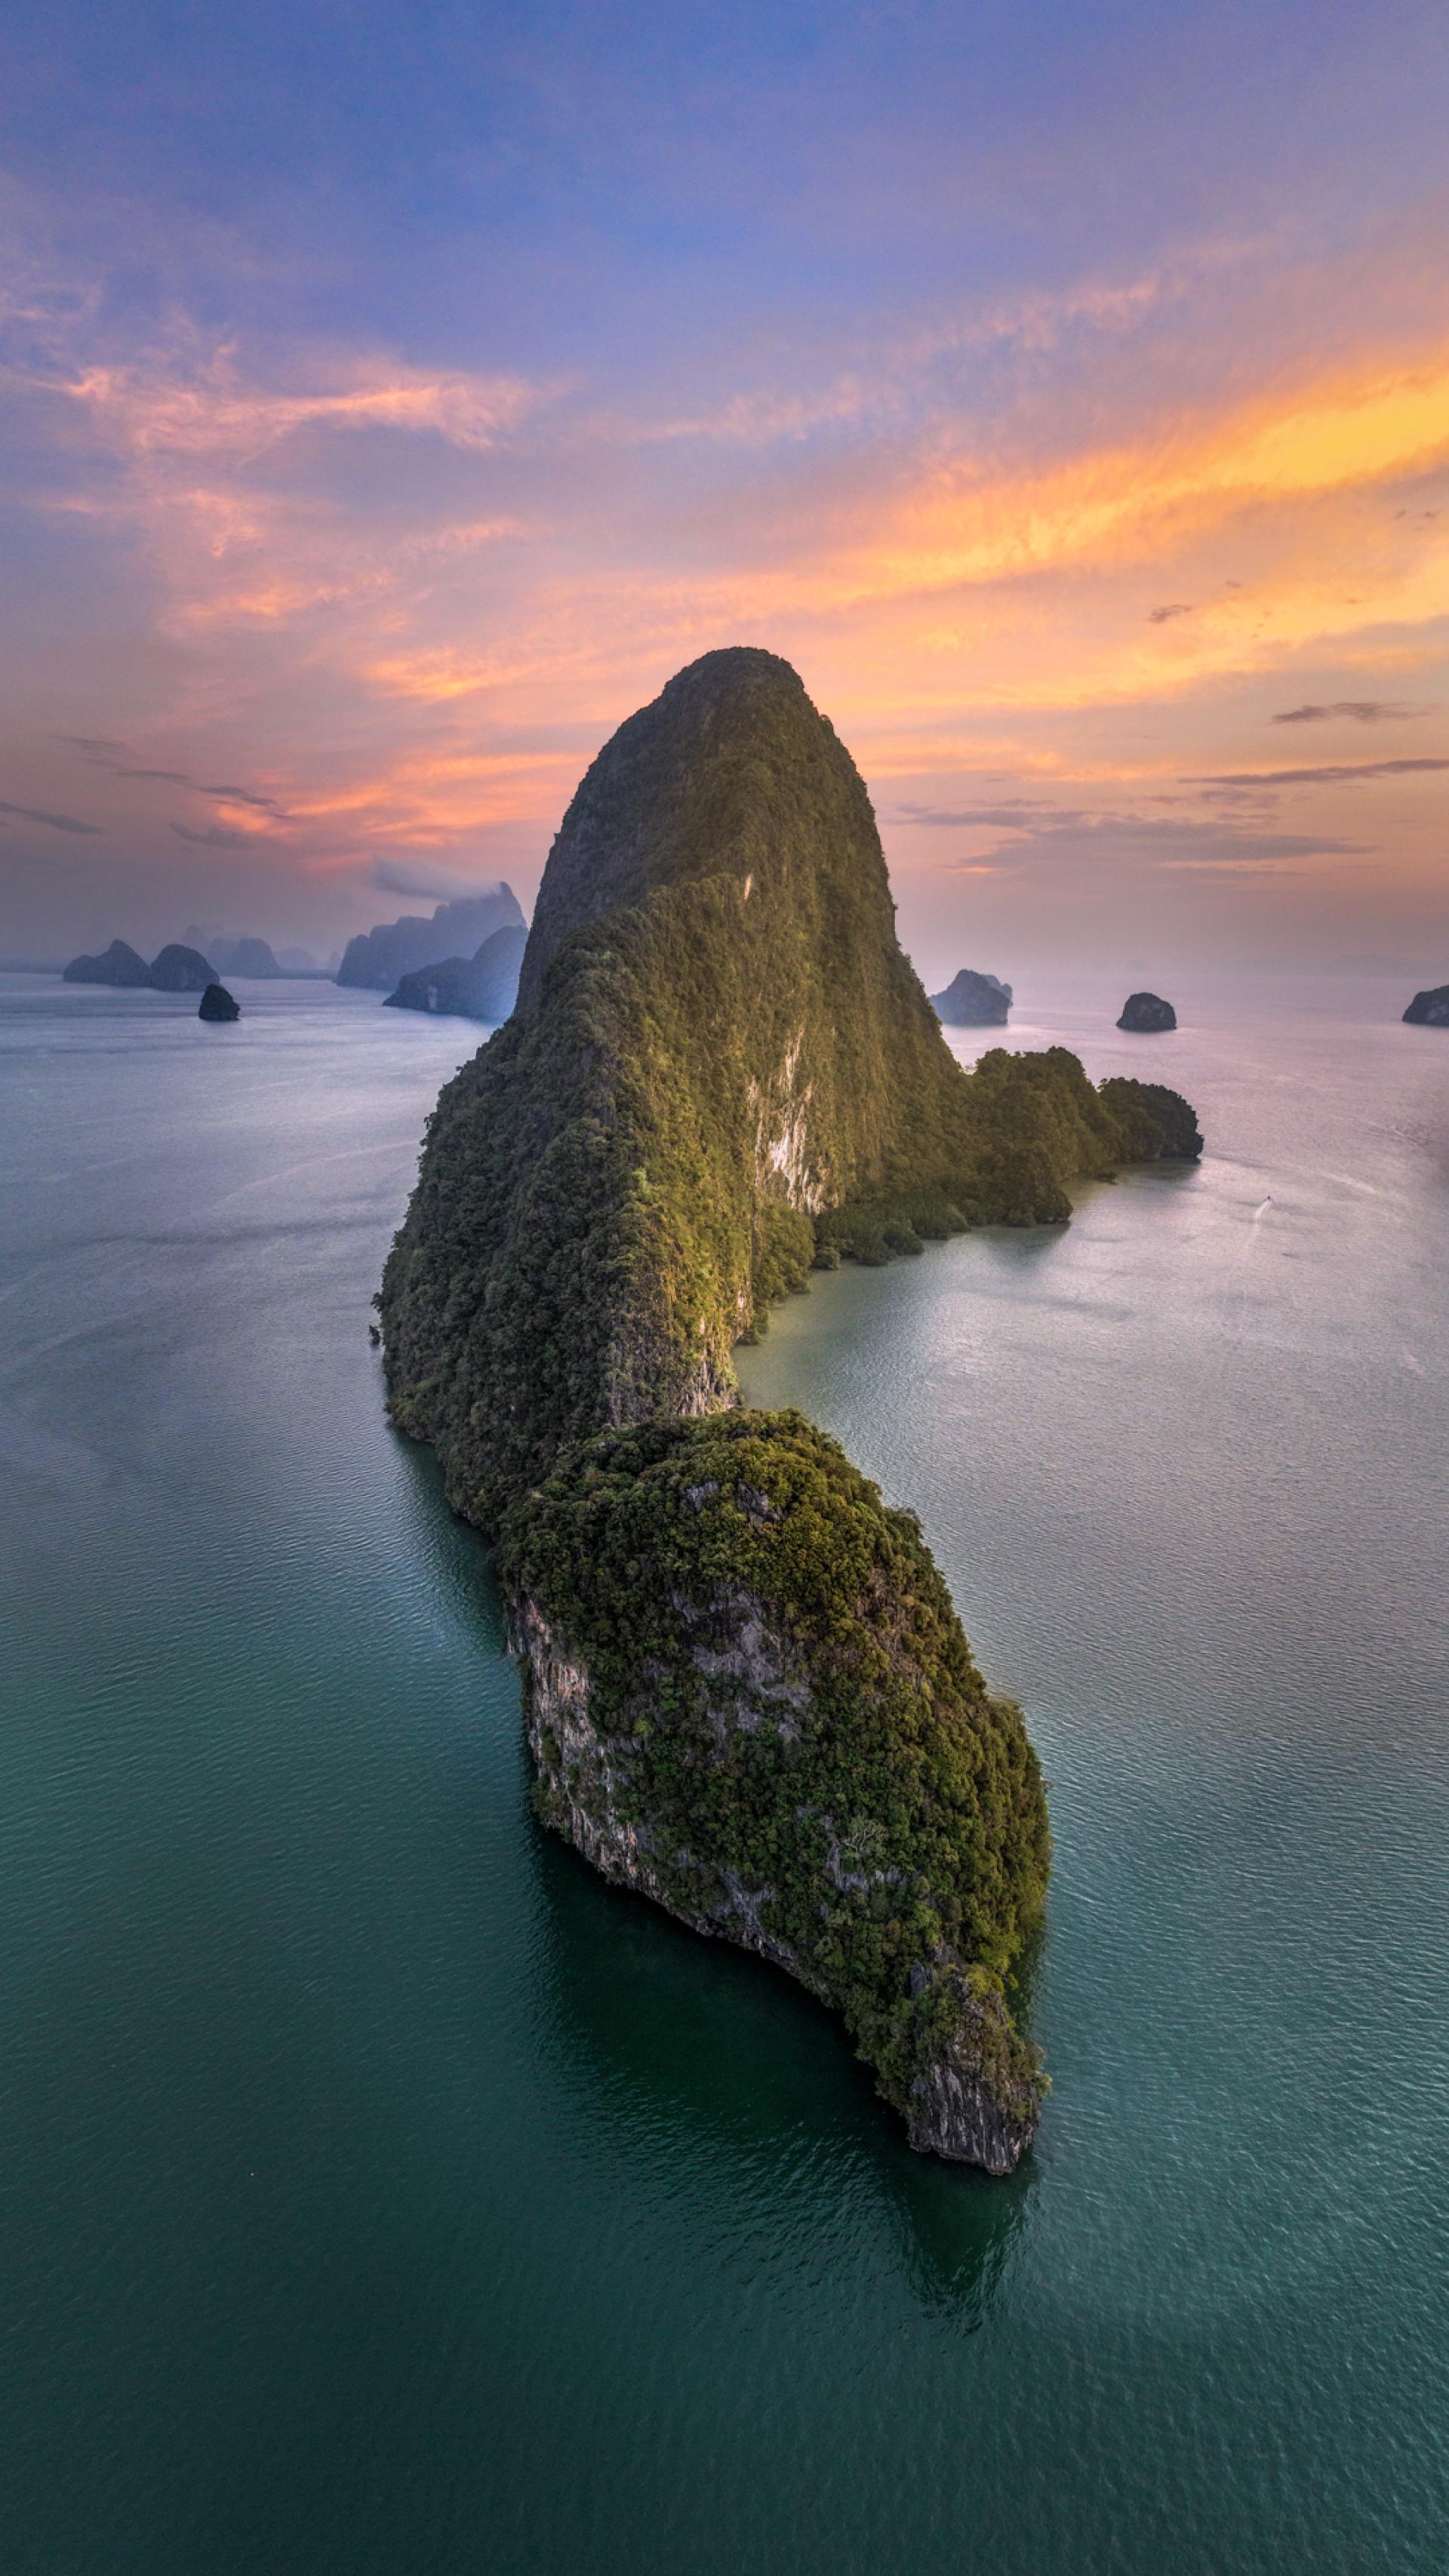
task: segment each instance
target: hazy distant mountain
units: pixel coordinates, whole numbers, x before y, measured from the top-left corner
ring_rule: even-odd
[[[150,987],[164,991],[203,991],[217,980],[211,964],[198,951],[182,943],[170,943],[161,950],[149,969],[145,980]]]
[[[484,940],[499,929],[525,927],[523,913],[509,886],[500,884],[488,892],[438,906],[431,917],[406,916],[350,940],[335,978],[339,985],[393,991],[404,976],[448,959],[471,957]]]
[[[208,957],[219,973],[254,978],[273,977],[284,971],[281,962],[265,939],[215,928],[206,931],[197,925],[189,925],[184,935],[185,943]]]
[[[219,973],[252,978],[275,977],[282,972],[279,961],[266,941],[255,937],[240,937],[214,946],[210,952]]]
[[[283,972],[298,974],[318,974],[322,971],[315,956],[305,948],[294,946],[280,948],[276,953],[277,964]]]
[[[493,932],[471,959],[453,957],[404,975],[386,1001],[392,1006],[467,1017],[494,1026],[503,1024],[513,1012],[527,932],[521,924]]]
[[[102,954],[76,956],[63,970],[63,979],[75,983],[87,983],[129,988],[144,988],[151,983],[151,971],[145,960],[124,941],[115,938]]]
[[[934,1009],[943,1023],[954,1026],[1006,1025],[1013,996],[1012,987],[991,974],[962,968],[947,989],[930,997]]]

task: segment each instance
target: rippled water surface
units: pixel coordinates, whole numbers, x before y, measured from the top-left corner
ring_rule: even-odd
[[[1035,2152],[1005,2185],[913,2158],[832,2024],[784,1980],[610,1891],[529,1821],[515,1688],[483,1552],[442,1507],[432,1466],[384,1426],[368,1302],[411,1177],[423,1115],[473,1035],[317,984],[245,987],[239,1027],[205,1030],[184,1001],[0,978],[5,1669],[0,1838],[0,2230],[6,2576],[816,2576],[1163,2576],[1438,2576],[1449,2517],[1449,1930],[1445,1465],[1449,1450],[1449,1036],[1398,1025],[1404,995],[1371,983],[1181,991],[1177,1037],[1119,1038],[1105,991],[1027,995],[1012,1042],[1074,1044],[1093,1073],[1148,1069],[1194,1098],[1212,1148],[1203,1168],[1088,1189],[1068,1232],[975,1236],[880,1272],[823,1278],[746,1358],[751,1399],[804,1405],[924,1521],[986,1671],[1026,1705],[1050,1778],[1057,1869],[1033,2006],[1057,2086]]]

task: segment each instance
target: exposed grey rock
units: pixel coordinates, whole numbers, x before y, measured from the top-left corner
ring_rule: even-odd
[[[220,1023],[237,1021],[240,1016],[240,1008],[234,997],[218,982],[209,983],[202,995],[198,1010],[198,1018],[204,1021]]]
[[[1435,988],[1431,988],[1418,992],[1402,1016],[1405,1022],[1419,1025],[1438,1026],[1449,1026],[1449,984]]]
[[[912,1971],[911,1991],[917,1999],[936,1979],[945,1982],[958,2013],[951,2039],[912,2082],[908,2130],[911,2146],[1000,2175],[1011,2172],[1037,2132],[1041,2107],[1039,2089],[1017,2079],[1001,2065],[1010,2027],[1000,1997],[989,1989],[978,1993],[955,1963],[948,1960]]]
[[[774,1885],[746,1886],[733,1871],[695,1851],[662,1849],[659,1825],[640,1798],[642,1767],[635,1738],[594,1724],[589,1666],[565,1646],[537,1601],[523,1593],[512,1604],[509,1643],[522,1669],[524,1710],[541,1815],[608,1878],[648,1897],[701,1933],[735,1942],[772,1961],[829,2001],[829,1981],[761,1918],[776,1896]],[[912,2006],[931,1993],[946,2000],[946,2036],[912,2078],[904,2108],[912,2147],[1000,2175],[1011,2172],[1035,2135],[1041,2113],[1043,2082],[1027,2067],[999,1991],[940,1948],[915,1965],[906,1981]],[[724,1585],[705,1611],[682,1596],[675,1602],[691,1665],[707,1685],[709,1727],[716,1757],[724,1760],[732,1733],[774,1732],[782,1744],[796,1744],[812,1699],[809,1672],[796,1649],[772,1624],[765,1604],[741,1588]],[[855,1817],[847,1840],[830,1817],[809,1806],[798,1811],[801,1824],[817,1823],[831,1836],[824,1869],[831,1884],[848,1901],[880,1902],[880,1892],[901,1886],[901,1871],[870,1865],[884,1835],[868,1818]]]

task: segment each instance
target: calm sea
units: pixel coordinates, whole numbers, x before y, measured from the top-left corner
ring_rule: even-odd
[[[516,1693],[483,1550],[443,1509],[433,1465],[384,1426],[368,1306],[432,1099],[474,1034],[320,985],[243,986],[239,1027],[203,1029],[189,1003],[1,978],[4,1707],[0,1832],[0,2561],[12,2576],[1281,2576],[1439,2576],[1449,2553],[1449,1722],[1445,1501],[1449,1432],[1449,1035],[1401,1027],[1397,985],[1179,985],[1176,1038],[1119,1038],[1113,991],[1028,991],[1013,1042],[1077,1045],[1092,1072],[1148,1069],[1198,1104],[1208,1160],[1087,1190],[1069,1232],[967,1238],[885,1271],[824,1277],[747,1360],[753,1399],[803,1404],[924,1521],[987,1673],[1025,1704],[1050,1779],[1057,1868],[1032,2008],[1056,2081],[1037,2149],[1008,2184],[913,2158],[832,2023],[783,1979],[611,1891],[529,1821]]]

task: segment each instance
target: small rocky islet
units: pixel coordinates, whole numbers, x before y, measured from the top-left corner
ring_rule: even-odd
[[[1428,988],[1417,993],[1402,1015],[1404,1023],[1437,1027],[1449,1027],[1449,983],[1436,988]]]
[[[1046,2084],[1035,2049],[1012,2020],[1013,1971],[1041,1910],[1049,1852],[1044,1788],[1020,1711],[984,1684],[922,1535],[803,1415],[741,1409],[732,1354],[817,1267],[890,1257],[978,1224],[1066,1222],[1072,1178],[1202,1150],[1191,1107],[1166,1087],[1119,1079],[1094,1087],[1068,1050],[988,1054],[967,1074],[899,943],[875,817],[855,765],[787,662],[737,647],[693,663],[606,744],[578,789],[548,859],[512,1017],[442,1091],[378,1302],[391,1418],[437,1450],[449,1498],[497,1547],[542,1817],[615,1881],[778,1964],[838,2011],[916,2147],[1005,2173],[1034,2136]]]
[[[1174,1007],[1160,996],[1146,991],[1138,991],[1129,996],[1116,1023],[1119,1030],[1135,1033],[1164,1033],[1175,1030],[1178,1024]]]
[[[210,982],[202,993],[197,1016],[202,1021],[218,1024],[236,1022],[240,1017],[240,1007],[232,994],[218,982]]]

